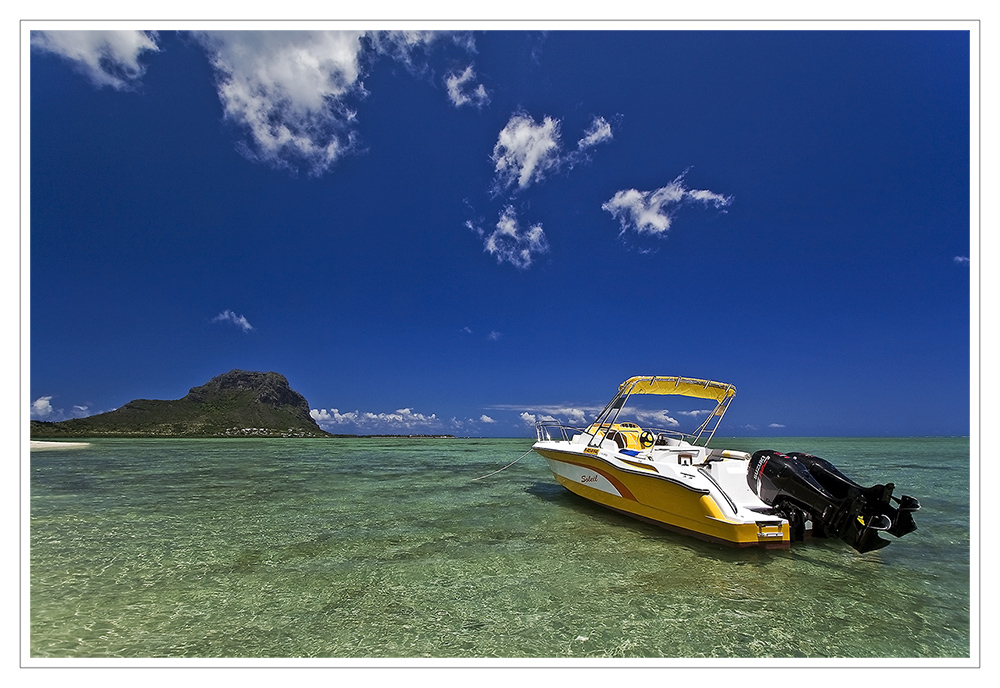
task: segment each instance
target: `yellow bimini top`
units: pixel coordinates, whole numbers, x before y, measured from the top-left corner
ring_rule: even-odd
[[[619,385],[619,394],[637,395],[641,394],[674,395],[714,400],[719,403],[736,396],[736,389],[733,385],[714,381],[691,378],[671,376],[634,376]]]
[[[727,410],[730,403],[736,395],[736,387],[730,384],[701,379],[673,376],[636,376],[628,379],[619,385],[617,394],[599,414],[588,430],[593,436],[591,447],[603,436],[597,430],[606,428],[618,429],[617,419],[631,395],[668,395],[711,400],[716,403],[715,409],[708,413],[701,425],[691,433],[673,433],[684,437],[693,444],[701,443],[705,445],[710,441]],[[629,428],[622,432],[639,434],[640,429],[637,425],[634,429]]]

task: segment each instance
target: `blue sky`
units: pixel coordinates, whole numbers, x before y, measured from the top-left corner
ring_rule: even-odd
[[[30,416],[53,421],[111,410],[134,398],[174,399],[230,368],[280,371],[307,399],[319,423],[331,432],[531,436],[534,418],[551,417],[581,423],[606,403],[621,381],[636,374],[686,375],[730,382],[740,391],[719,433],[735,435],[966,435],[970,426],[970,41],[967,24],[952,30],[761,30],[349,32],[32,32],[30,57]],[[684,424],[686,408],[668,407],[668,417]]]

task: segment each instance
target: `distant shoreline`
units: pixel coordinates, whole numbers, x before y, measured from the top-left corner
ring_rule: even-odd
[[[346,434],[331,434],[330,437],[335,438],[416,438],[439,439],[456,439],[456,435],[442,434],[382,434],[368,435]]]

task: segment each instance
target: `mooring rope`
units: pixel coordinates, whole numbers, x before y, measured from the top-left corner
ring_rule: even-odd
[[[473,479],[472,481],[478,481],[496,474],[506,469],[515,464],[530,453],[531,453],[532,449],[529,450],[516,459],[512,462],[502,468],[485,475],[478,478]]]

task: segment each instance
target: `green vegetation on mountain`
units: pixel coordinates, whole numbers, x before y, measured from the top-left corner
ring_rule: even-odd
[[[193,388],[181,399],[172,401],[139,399],[128,402],[116,410],[88,417],[57,422],[31,421],[31,438],[88,437],[233,437],[254,436],[277,437],[329,437],[310,416],[308,403],[302,395],[291,389],[286,378],[275,372],[253,372],[234,370],[214,378],[202,386]]]

